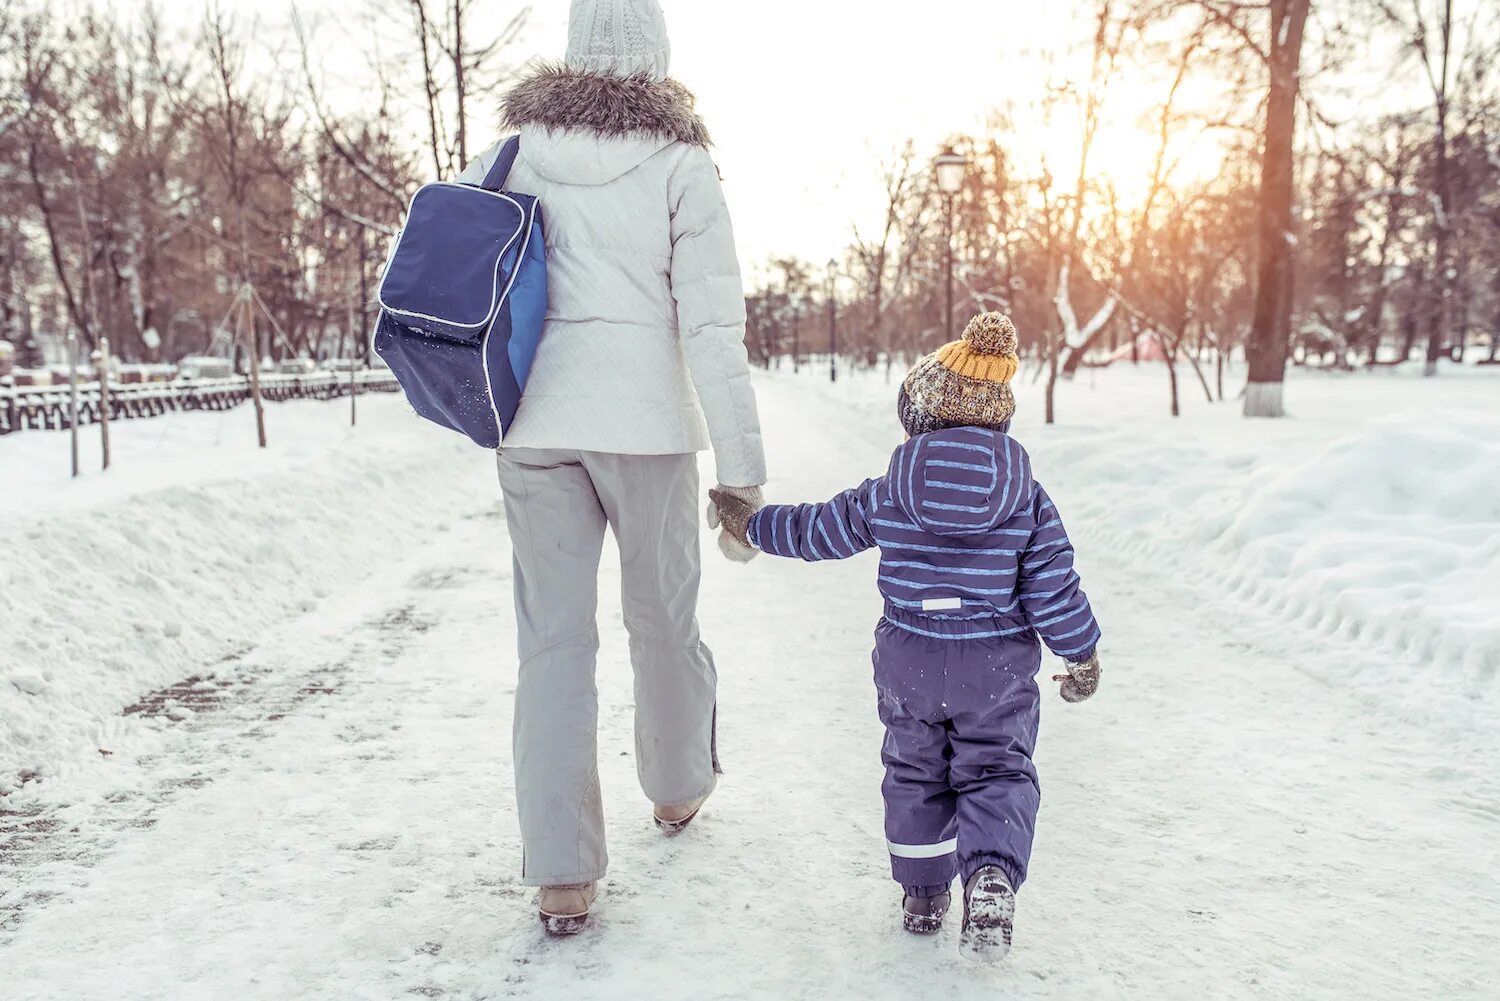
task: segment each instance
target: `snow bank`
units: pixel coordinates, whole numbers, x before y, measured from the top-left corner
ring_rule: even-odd
[[[1334,681],[1409,690],[1413,683],[1441,685],[1474,699],[1500,699],[1500,438],[1500,373],[1477,368],[1446,368],[1438,379],[1421,379],[1419,366],[1357,374],[1293,372],[1286,396],[1293,416],[1284,421],[1246,421],[1234,401],[1208,405],[1188,369],[1180,368],[1184,415],[1175,421],[1167,413],[1165,369],[1157,364],[1082,373],[1058,388],[1058,425],[1041,424],[1042,387],[1019,378],[1017,436],[1031,451],[1039,479],[1046,483],[1080,545],[1085,574],[1090,546],[1104,545],[1140,559],[1149,572],[1190,580],[1292,623],[1337,635],[1392,656],[1360,658],[1328,668]],[[810,390],[847,396],[876,435],[894,424],[891,387],[878,375],[856,376],[835,389],[803,377]],[[1110,614],[1131,614],[1127,608],[1098,610],[1107,629]],[[1225,379],[1232,393],[1243,381],[1236,372]],[[1392,663],[1405,665],[1406,674],[1392,677]]]
[[[7,515],[0,527],[0,796],[17,790],[21,775],[47,782],[102,752],[150,746],[151,724],[121,712],[143,694],[193,675],[212,676],[214,666],[255,641],[259,632],[291,611],[308,609],[343,581],[358,580],[387,557],[421,544],[424,533],[406,527],[493,502],[493,496],[454,490],[453,484],[484,474],[488,460],[481,452],[414,419],[398,396],[361,398],[360,426],[348,428],[348,401],[280,403],[269,409],[271,449],[257,450],[249,410],[174,415],[114,425],[115,470],[98,473],[96,435],[87,435],[86,477],[67,479],[68,441],[64,434],[27,432],[0,440],[0,482],[6,483]],[[423,492],[430,478],[445,488]]]
[[[1421,665],[1431,680],[1457,686],[1470,697],[1493,697],[1500,661],[1500,629],[1494,617],[1500,595],[1500,420],[1456,415],[1442,427],[1422,428],[1395,417],[1321,445],[1311,439],[1289,454],[1267,455],[1231,448],[1216,452],[1168,441],[1133,442],[1124,435],[1060,441],[1046,453],[1043,469],[1064,468],[1061,478],[1079,498],[1070,516],[1093,523],[1083,530],[1172,574],[1184,570],[1207,584],[1225,585],[1242,600],[1320,630],[1387,649]],[[1363,664],[1341,665],[1342,680],[1358,680]],[[1409,680],[1376,675],[1363,679],[1378,684]],[[1100,497],[1082,484],[1107,484]]]

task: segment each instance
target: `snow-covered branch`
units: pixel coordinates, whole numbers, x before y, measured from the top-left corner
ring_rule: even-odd
[[[1117,305],[1115,296],[1109,296],[1081,329],[1071,299],[1070,283],[1071,261],[1065,258],[1059,270],[1058,288],[1054,303],[1063,328],[1063,346],[1070,351],[1083,350],[1113,316]]]

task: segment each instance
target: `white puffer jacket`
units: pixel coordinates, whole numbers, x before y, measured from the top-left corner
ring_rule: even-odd
[[[630,454],[672,454],[714,449],[721,484],[744,487],[764,484],[766,473],[759,421],[744,343],[745,307],[732,227],[705,129],[685,88],[671,80],[623,79],[544,67],[513,90],[504,103],[508,127],[520,129],[522,151],[505,187],[539,197],[546,227],[550,301],[545,332],[515,423],[506,436],[506,446],[571,449]],[[498,155],[499,143],[464,171],[459,180],[479,184]]]

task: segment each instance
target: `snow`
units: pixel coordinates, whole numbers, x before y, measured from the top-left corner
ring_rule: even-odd
[[[1302,624],[1417,663],[1424,676],[1469,698],[1495,703],[1500,665],[1500,630],[1493,617],[1500,604],[1500,378],[1420,379],[1403,372],[1309,377],[1288,387],[1293,418],[1283,422],[1244,422],[1233,403],[1207,408],[1199,395],[1183,394],[1190,408],[1179,426],[1144,435],[1138,423],[1109,421],[1115,396],[1135,376],[1142,396],[1160,395],[1158,365],[1142,373],[1111,372],[1110,393],[1085,393],[1063,412],[1066,425],[1043,432],[1054,479],[1076,496],[1072,518],[1120,552],[1174,567],[1203,587],[1223,586],[1246,604],[1263,605]],[[1348,664],[1340,681],[1376,687],[1408,684],[1407,670]],[[1104,493],[1088,486],[1109,483]]]
[[[514,680],[509,552],[489,458],[420,425],[389,397],[369,401],[352,433],[342,403],[273,405],[271,451],[255,452],[248,413],[178,415],[115,426],[116,471],[68,484],[63,438],[29,433],[0,441],[0,474],[23,501],[0,534],[0,753],[48,768],[0,811],[0,966],[6,999],[191,997],[860,998],[1483,998],[1500,972],[1500,795],[1495,596],[1500,380],[1475,374],[1294,375],[1285,421],[1242,421],[1237,407],[1184,394],[1184,418],[1170,420],[1161,366],[1088,371],[1058,387],[1059,426],[1040,426],[1040,389],[1022,381],[1017,432],[1075,536],[1086,586],[1106,630],[1100,695],[1069,707],[1047,691],[1038,760],[1045,792],[1031,879],[1021,894],[1012,959],[994,975],[957,963],[956,923],[935,940],[903,934],[882,844],[879,741],[867,648],[879,606],[869,559],[811,566],[766,559],[733,567],[708,548],[702,620],[720,666],[723,783],[693,828],[669,840],[654,829],[634,776],[630,678],[613,555],[601,576],[600,763],[614,861],[591,928],[574,941],[546,941],[519,878],[508,736]],[[776,500],[818,499],[882,470],[897,437],[890,388],[879,375],[847,375],[832,388],[812,372],[759,377]],[[40,696],[3,683],[19,675],[47,681]]]
[[[11,515],[0,526],[0,678],[19,668],[10,685],[0,684],[0,794],[13,792],[22,773],[50,782],[95,759],[100,743],[129,744],[140,724],[118,714],[138,696],[199,671],[253,642],[261,630],[367,567],[374,553],[399,553],[422,545],[408,497],[395,485],[469,461],[463,448],[427,434],[394,395],[360,397],[362,428],[349,430],[349,402],[278,404],[268,409],[272,450],[257,450],[251,410],[175,415],[113,426],[113,470],[100,474],[99,436],[92,427],[83,433],[85,477],[70,481],[67,434],[26,431],[0,440],[0,471]],[[438,517],[462,502],[448,495],[423,500]]]

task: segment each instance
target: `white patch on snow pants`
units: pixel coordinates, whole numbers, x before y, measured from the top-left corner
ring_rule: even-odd
[[[605,875],[607,856],[597,760],[597,579],[606,525],[612,529],[620,551],[623,608],[635,683],[635,751],[641,788],[653,803],[670,808],[704,796],[713,788],[717,766],[714,743],[716,673],[711,653],[701,640],[696,615],[701,571],[697,464],[695,455],[629,455],[511,448],[499,454],[499,471],[514,554],[514,588],[520,660],[513,733],[516,796],[523,847],[523,883],[536,886],[588,882]]]

